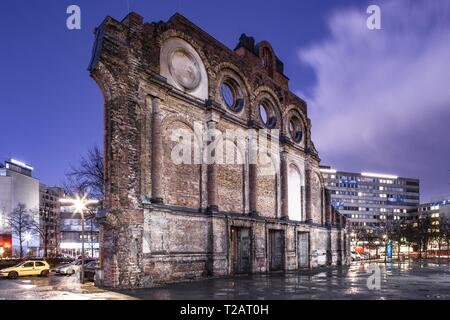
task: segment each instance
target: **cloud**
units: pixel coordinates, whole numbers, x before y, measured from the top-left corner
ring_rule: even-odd
[[[310,97],[306,96],[313,125],[313,138],[324,164],[330,164],[342,170],[374,170],[421,178],[423,191],[426,197],[450,192],[449,183],[450,177],[450,1],[409,1],[380,1],[382,30],[369,30],[366,26],[367,13],[353,8],[336,11],[328,20],[330,35],[325,39],[299,51],[299,58],[315,70],[317,81]]]

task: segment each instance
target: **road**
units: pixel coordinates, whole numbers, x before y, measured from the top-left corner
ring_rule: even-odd
[[[344,267],[332,267],[298,272],[278,273],[207,279],[167,285],[153,288],[133,290],[123,290],[116,292],[108,291],[97,288],[91,283],[81,286],[74,275],[70,277],[53,275],[47,278],[27,277],[14,280],[4,279],[0,280],[0,299],[181,299],[203,299],[207,300],[220,299],[380,299],[388,300],[395,299],[450,299],[450,264],[446,261],[439,263],[430,261],[426,262],[416,262],[395,263],[355,262],[350,266]],[[374,289],[369,289],[367,283],[371,274],[368,270],[376,270],[378,266],[380,271],[379,290],[376,286],[374,281],[369,281]]]
[[[5,278],[0,279],[0,300],[106,300],[118,300],[135,299],[133,297],[110,291],[105,290],[95,287],[92,282],[86,282],[86,284],[81,285],[76,275],[68,276],[61,276],[52,274],[48,277],[22,277],[13,280]]]

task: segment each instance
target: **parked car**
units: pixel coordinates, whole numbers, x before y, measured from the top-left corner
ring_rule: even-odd
[[[84,272],[84,279],[88,281],[94,281],[95,277],[96,271],[99,267],[99,265],[98,261],[91,261],[85,265]]]
[[[20,276],[31,276],[35,275],[40,276],[49,276],[50,267],[48,263],[44,260],[40,259],[41,260],[28,260],[20,263],[12,267],[6,268],[0,270],[0,277],[7,277],[11,279],[14,279]]]
[[[81,268],[82,260],[75,260],[75,261],[57,266],[54,271],[58,274],[65,275],[70,275],[74,274]],[[85,259],[85,265],[90,262],[96,260],[92,259]]]
[[[361,257],[357,252],[353,251],[351,253],[351,260],[353,261],[357,261],[361,260]]]
[[[369,253],[362,253],[360,254],[363,260],[369,260],[370,258],[370,257]]]

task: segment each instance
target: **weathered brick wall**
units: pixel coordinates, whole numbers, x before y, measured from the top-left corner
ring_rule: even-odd
[[[311,210],[312,220],[314,223],[321,224],[322,222],[322,212],[323,206],[322,208],[323,196],[323,189],[318,173],[312,171],[311,176],[310,182],[311,188]]]
[[[269,43],[263,41],[256,45],[252,38],[242,37],[236,50],[230,50],[180,15],[174,15],[168,22],[146,23],[135,13],[130,13],[124,20],[118,21],[108,17],[97,30],[97,37],[90,69],[105,98],[105,206],[109,210],[101,225],[101,285],[113,287],[134,287],[200,276],[230,274],[232,263],[230,256],[230,232],[232,227],[249,228],[251,236],[251,272],[268,272],[270,262],[268,240],[270,230],[282,230],[284,234],[284,270],[298,269],[298,231],[309,232],[311,266],[337,263],[340,250],[339,240],[345,233],[324,202],[323,187],[318,171],[320,160],[312,142],[310,133],[311,123],[307,116],[306,103],[288,90],[288,78],[283,73],[282,66]],[[280,171],[272,175],[262,174],[262,165],[250,166],[248,162],[247,144],[237,147],[237,153],[246,159],[243,164],[222,165],[200,164],[177,164],[173,162],[173,152],[177,142],[172,140],[171,131],[183,129],[193,135],[196,124],[203,128],[214,127],[223,132],[228,129],[261,129],[265,126],[259,114],[259,104],[265,101],[273,105],[270,116],[276,118],[272,129],[278,129],[283,156],[288,155]],[[200,86],[193,91],[186,90],[172,80],[165,53],[169,44],[182,43],[193,59],[197,59],[198,75],[194,69],[182,74],[187,82],[200,75]],[[287,175],[282,174],[293,160],[299,164],[302,186],[300,195],[306,223],[290,221],[287,212]],[[220,91],[220,85],[228,76],[238,85],[243,108],[234,113],[226,107]],[[297,143],[289,133],[289,119],[294,115],[301,121],[302,140]],[[270,67],[261,65],[262,49],[271,53]],[[334,222],[334,226],[325,226],[326,221]],[[278,168],[277,161],[273,160],[273,167]],[[192,153],[189,160],[195,161]]]
[[[178,141],[172,141],[172,131],[186,133],[190,134],[192,139],[187,142],[190,147],[193,143],[194,133],[193,129],[184,122],[177,120],[169,122],[165,128],[163,139],[163,148],[164,152],[163,159],[163,197],[166,204],[178,205],[193,208],[199,208],[201,199],[201,168],[200,164],[194,164],[194,156],[193,151],[188,157],[192,164],[178,163],[172,161],[172,156],[177,156],[179,153],[173,155],[176,146],[186,142],[182,140]],[[182,156],[184,151],[180,151]],[[184,139],[187,138],[183,135]]]
[[[277,179],[277,175],[268,175],[263,172],[258,171],[257,182],[257,197],[258,201],[257,206],[257,210],[260,215],[265,217],[276,218],[277,216],[277,196],[278,190]]]

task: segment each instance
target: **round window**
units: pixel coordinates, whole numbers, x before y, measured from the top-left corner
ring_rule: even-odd
[[[240,112],[243,107],[243,96],[239,86],[237,82],[233,79],[227,78],[222,83],[220,87],[222,98],[227,108],[235,112]]]
[[[302,139],[303,134],[302,129],[301,123],[299,119],[295,116],[290,118],[288,126],[289,133],[292,139],[297,143],[299,143]]]
[[[221,91],[223,99],[228,108],[234,107],[233,106],[235,102],[235,98],[234,93],[232,89],[228,83],[222,83],[221,87]]]
[[[274,128],[276,124],[276,118],[274,114],[273,108],[269,102],[265,100],[259,104],[259,112],[261,120],[266,127],[269,128]]]

